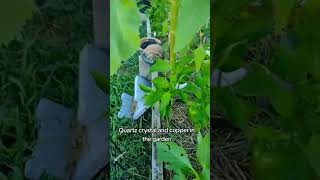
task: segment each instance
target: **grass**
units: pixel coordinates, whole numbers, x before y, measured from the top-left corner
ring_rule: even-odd
[[[142,134],[120,134],[118,131],[119,128],[151,128],[151,113],[145,113],[137,122],[133,122],[129,119],[119,119],[117,116],[121,106],[121,97],[122,93],[127,93],[134,96],[134,79],[139,73],[138,58],[139,52],[138,52],[126,61],[122,63],[122,65],[115,75],[110,78],[110,116],[111,126],[110,133],[111,141],[110,155],[111,159],[110,174],[112,180],[125,179],[133,179],[142,180],[149,179],[151,171],[151,143],[142,141]],[[146,25],[144,22],[140,29],[141,38],[146,35]]]
[[[77,89],[78,65],[79,53],[82,47],[87,43],[92,41],[92,18],[91,1],[87,0],[79,0],[75,1],[69,0],[47,0],[45,4],[37,9],[32,19],[27,22],[15,39],[8,44],[0,46],[0,157],[0,179],[6,178],[10,179],[14,178],[23,179],[24,166],[31,154],[36,138],[38,125],[36,121],[34,111],[39,101],[42,97],[46,97],[54,101],[70,107],[76,107],[77,101]]]
[[[123,64],[123,65],[114,76],[111,77],[110,88],[111,86],[111,93],[110,97],[111,107],[110,113],[111,127],[110,131],[111,133],[111,139],[113,143],[111,143],[111,159],[112,163],[111,168],[111,179],[149,179],[149,177],[151,166],[151,143],[143,142],[141,134],[120,134],[118,131],[119,128],[151,128],[151,117],[149,112],[141,118],[139,120],[137,123],[133,123],[130,119],[119,119],[117,116],[121,106],[121,94],[125,92],[133,96],[134,80],[135,76],[139,74],[138,65],[138,53],[131,58]],[[117,161],[113,160],[117,159]]]

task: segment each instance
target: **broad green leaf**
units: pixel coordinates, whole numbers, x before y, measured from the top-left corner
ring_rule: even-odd
[[[290,136],[289,135],[285,133],[275,129],[271,127],[263,126],[259,126],[261,127],[252,128],[248,129],[248,132],[247,132],[249,139],[253,140],[254,141],[264,141],[271,142],[282,141],[286,141],[290,140]]]
[[[185,176],[181,171],[178,170],[174,172],[177,174],[174,175],[173,180],[187,180]]]
[[[197,150],[196,154],[198,162],[199,162],[203,169],[210,169],[210,136],[208,132],[199,142],[198,140]]]
[[[189,102],[190,96],[190,95],[182,90],[178,90],[179,95],[182,101],[187,104]]]
[[[288,22],[291,15],[293,11],[294,6],[297,4],[297,0],[273,0],[274,11],[274,15],[276,27],[277,32],[278,31],[280,31],[288,25]]]
[[[279,113],[285,117],[293,116],[292,115],[295,109],[295,105],[296,101],[293,92],[285,87],[282,81],[276,77],[276,75],[271,72],[264,66],[257,64],[252,64],[250,67],[250,71],[247,76],[240,81],[234,86],[237,91],[243,95],[250,96],[263,96],[269,98],[272,104]]]
[[[317,0],[308,0],[302,8],[299,7],[300,13],[296,15],[296,22],[297,22],[293,28],[295,37],[297,44],[294,45],[298,48],[295,49],[296,55],[299,60],[303,59],[303,64],[302,68],[306,68],[299,70],[305,73],[309,73],[313,77],[315,81],[320,81],[320,55],[319,51],[320,45],[320,35],[319,31],[320,27],[319,23],[320,11],[319,12],[320,2]]]
[[[185,88],[184,87],[183,91],[188,92],[194,94],[195,94],[198,99],[201,99],[202,95],[201,88],[197,86],[197,85],[192,82],[189,82]]]
[[[206,56],[205,50],[202,46],[200,47],[195,50],[194,51],[195,62],[196,68],[196,72],[199,72],[201,68],[203,62]]]
[[[208,116],[210,116],[210,105],[209,103],[206,107],[206,111]]]
[[[141,22],[139,11],[136,1],[132,0],[111,0],[110,5],[111,9],[110,16],[110,22],[111,26],[110,33],[110,68],[111,66],[110,72],[112,76],[121,65],[121,61],[125,61],[131,56],[138,50],[140,44],[139,29]]]
[[[185,69],[187,64],[193,60],[193,57],[191,56],[184,56],[178,60],[176,64],[176,73],[179,73]]]
[[[273,24],[272,4],[262,2],[262,6],[255,6],[254,8],[249,5],[252,1],[246,0],[227,0],[223,1],[216,1],[213,7],[213,13],[214,23],[211,24],[211,29],[213,29],[217,38],[217,46],[221,46],[221,44],[227,43],[227,45],[239,41],[243,39],[247,39],[251,42],[260,38],[267,33],[272,32]],[[236,21],[229,20],[234,18]]]
[[[270,150],[264,146],[260,144],[254,145],[253,154],[252,160],[253,164],[254,179],[259,180],[298,180],[317,179],[315,174],[306,158],[305,157],[303,152],[300,147],[292,143],[280,144],[274,145],[275,148]]]
[[[199,174],[200,180],[210,180],[210,169],[206,168],[207,169],[203,169],[201,173]]]
[[[161,98],[160,105],[159,109],[161,118],[162,119],[164,118],[167,112],[167,108],[170,104],[171,100],[171,96],[170,92],[166,92]]]
[[[149,73],[156,72],[160,72],[165,73],[170,71],[171,69],[171,67],[168,61],[158,59],[154,65],[152,65],[149,71],[151,72]]]
[[[175,51],[177,52],[184,48],[184,47],[190,43],[200,29],[209,21],[210,15],[210,0],[198,0],[195,4],[195,0],[180,0],[181,4],[180,6],[179,13],[177,21],[176,38]]]
[[[152,82],[157,89],[165,89],[169,88],[170,85],[168,81],[165,77],[156,77],[156,78],[152,80]]]
[[[206,112],[205,107],[204,107],[198,102],[191,102],[189,105],[189,114],[190,118],[194,124],[197,131],[201,129],[202,128],[207,128],[209,124],[209,117]]]
[[[230,24],[226,19],[235,13],[235,11],[248,4],[249,0],[224,0],[222,1],[214,1],[212,6],[213,18],[213,22],[216,22],[211,24],[213,29],[217,35],[218,36],[222,36],[225,32],[229,25]]]
[[[215,88],[213,91],[216,97],[216,101],[220,104],[222,113],[226,116],[227,120],[231,122],[234,125],[239,128],[245,129],[248,125],[249,120],[251,116],[253,110],[252,110],[249,105],[242,100],[238,98],[237,97],[229,88]]]
[[[155,91],[148,94],[144,97],[146,102],[146,104],[151,106],[153,105],[160,100],[163,94],[163,92],[158,90]]]
[[[184,148],[177,145],[176,143],[172,142],[159,142],[158,141],[157,146],[158,157],[160,161],[166,162],[169,164],[165,167],[170,170],[175,170],[176,174],[180,174],[182,173],[186,175],[189,174],[195,174],[196,172],[192,166],[186,152]]]
[[[309,161],[316,172],[317,172],[318,176],[320,176],[320,143],[320,135],[318,134],[317,134],[313,136],[312,135],[311,139],[305,149],[305,152],[307,156]]]
[[[220,67],[229,61],[231,61],[233,60],[228,57],[230,57],[233,50],[233,49],[237,47],[237,46],[244,45],[247,43],[247,40],[243,40],[239,41],[229,45],[226,49],[223,50],[218,58],[217,62],[215,66],[217,66],[214,68],[218,68]]]
[[[140,89],[144,91],[145,92],[149,93],[155,91],[153,89],[149,87],[142,84],[139,84]]]
[[[110,90],[109,87],[108,78],[107,80],[107,75],[102,73],[97,72],[93,71],[95,72],[91,72],[91,74],[93,77],[96,83],[96,85],[108,95]]]
[[[0,32],[0,46],[3,42],[5,44],[12,40],[18,31],[25,23],[27,19],[31,18],[32,14],[35,9],[35,5],[34,0],[2,0],[0,3],[0,21],[1,25]]]

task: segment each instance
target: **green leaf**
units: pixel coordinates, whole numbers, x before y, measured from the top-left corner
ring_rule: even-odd
[[[199,137],[200,141],[198,141],[197,150],[196,154],[198,162],[199,162],[203,169],[210,169],[210,136],[208,132],[204,137],[205,138],[200,138]]]
[[[146,102],[146,104],[151,106],[153,105],[160,100],[163,94],[163,92],[159,90],[157,90],[148,94],[144,97]]]
[[[108,95],[110,90],[109,87],[110,89],[107,77],[108,76],[102,73],[98,72],[93,71],[95,72],[91,72],[91,74],[93,77],[97,86],[104,92]]]
[[[211,29],[214,29],[217,40],[217,46],[220,46],[225,43],[228,45],[243,39],[248,39],[251,43],[251,41],[259,39],[264,35],[268,33],[272,32],[273,28],[274,20],[272,12],[272,3],[269,3],[269,1],[262,1],[261,6],[250,7],[251,0],[225,0],[223,1],[215,1],[213,7],[213,18],[215,23],[211,23]],[[234,21],[229,19],[236,19]]]
[[[283,145],[279,144],[273,145],[276,147],[270,150],[264,146],[260,144],[254,144],[252,161],[254,166],[253,170],[254,174],[254,179],[259,180],[298,180],[317,179],[313,170],[309,163],[305,157],[303,152],[300,147],[292,143],[283,144]]]
[[[216,93],[216,100],[218,104],[218,106],[222,108],[221,109],[222,113],[226,116],[228,121],[229,121],[237,127],[243,129],[247,127],[250,116],[250,112],[246,105],[242,100],[237,98],[231,91],[229,88],[216,88],[212,91]]]
[[[288,24],[289,19],[292,13],[292,11],[294,7],[297,3],[297,0],[273,0],[274,10],[274,14],[276,26],[276,30],[279,31],[286,27]]]
[[[160,72],[165,73],[170,71],[171,69],[171,67],[168,61],[158,59],[154,65],[152,65],[149,71],[151,72],[149,73],[156,72]]]
[[[2,0],[0,4],[0,23],[2,24],[0,30],[0,45],[3,43],[7,44],[10,40],[14,39],[13,38],[21,27],[25,24],[26,20],[32,17],[33,12],[35,9],[35,4],[33,0]]]
[[[305,147],[305,152],[307,156],[309,161],[316,172],[317,172],[318,176],[320,176],[320,143],[320,134],[315,134],[317,135],[313,135],[306,148]]]
[[[210,180],[210,169],[206,169],[208,168],[204,169],[203,169],[201,173],[199,174],[200,178],[200,180]]]
[[[198,102],[190,102],[189,107],[189,114],[190,118],[194,124],[197,131],[201,129],[202,128],[207,128],[209,124],[209,117],[206,112],[205,107],[204,107]]]
[[[218,58],[217,62],[215,66],[215,68],[218,68],[232,60],[230,57],[232,52],[237,46],[244,45],[247,43],[247,40],[242,40],[231,44],[223,50]]]
[[[161,97],[160,105],[159,109],[161,118],[162,119],[164,118],[167,112],[167,109],[170,104],[171,100],[171,96],[170,92],[165,92],[167,93],[163,94],[162,99]]]
[[[193,60],[193,57],[191,56],[184,56],[178,60],[176,64],[176,73],[178,74],[185,69],[187,64]]]
[[[208,116],[210,116],[210,105],[209,103],[206,107],[206,111]]]
[[[170,85],[168,81],[165,77],[156,77],[156,78],[152,80],[152,81],[154,85],[157,89],[165,89],[169,88]]]
[[[183,91],[195,94],[198,99],[201,99],[202,95],[201,88],[200,88],[195,84],[193,82],[189,82],[185,88],[184,87]]]
[[[139,49],[140,41],[139,33],[139,29],[141,22],[140,16],[139,14],[139,10],[137,6],[136,1],[132,0],[111,0],[110,4],[111,8],[110,17],[110,24],[112,24],[110,31],[110,65],[111,67],[110,72],[112,76],[121,65],[121,61],[125,61],[131,56]]]
[[[196,174],[196,172],[192,166],[186,152],[184,148],[177,145],[176,143],[172,142],[159,142],[158,141],[157,146],[158,157],[160,161],[166,162],[168,163],[167,168],[167,169],[175,171],[176,174],[180,174],[183,173],[184,175],[191,174]]]
[[[205,50],[202,46],[200,47],[195,50],[194,51],[195,62],[196,68],[196,72],[199,72],[201,68],[203,62],[206,56],[206,54]]]
[[[189,98],[190,98],[189,94],[185,92],[182,90],[178,90],[178,92],[182,101],[185,103],[188,103],[189,102]]]
[[[181,171],[178,170],[174,173],[176,173],[173,178],[173,180],[187,180],[185,176]]]
[[[140,89],[144,91],[145,92],[150,93],[154,91],[153,89],[149,87],[142,84],[139,84]]]
[[[220,103],[218,104],[221,105],[221,109],[222,113],[226,116],[227,120],[231,122],[234,125],[239,128],[245,129],[248,125],[248,122],[251,116],[252,112],[252,111],[246,103],[242,100],[237,98],[237,96],[228,88],[215,88],[213,91],[216,97],[216,101]]]
[[[243,95],[250,96],[263,96],[269,98],[272,104],[279,113],[285,117],[291,116],[295,110],[295,105],[296,101],[293,92],[285,87],[285,86],[278,77],[267,69],[266,67],[258,64],[253,64],[250,66],[250,70],[246,77],[240,81],[234,86],[237,91]]]
[[[175,51],[177,52],[184,48],[184,47],[190,43],[195,36],[198,31],[209,21],[210,15],[210,0],[198,0],[196,4],[193,0],[181,0],[181,3],[178,17],[177,21],[176,38]]]
[[[278,141],[286,141],[290,140],[290,135],[275,129],[271,127],[261,126],[260,127],[252,128],[248,129],[248,135],[249,139],[256,141],[277,142]]]

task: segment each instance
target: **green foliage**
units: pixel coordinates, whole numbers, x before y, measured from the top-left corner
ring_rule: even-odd
[[[209,134],[206,134],[205,137],[202,137],[201,133],[199,133],[198,136],[197,152],[196,153],[198,162],[199,162],[203,169],[202,175],[210,172],[210,138]],[[205,177],[209,177],[209,174],[205,176]]]
[[[199,72],[201,68],[202,64],[205,59],[206,55],[205,50],[203,47],[200,47],[194,51],[195,62],[196,68],[196,72]]]
[[[292,11],[295,5],[297,5],[297,0],[284,0],[280,1],[276,0],[273,0],[274,8],[275,26],[277,31],[279,31],[287,27],[289,20],[290,17],[293,11]]]
[[[140,45],[139,29],[141,22],[139,11],[135,0],[111,0],[110,4],[111,8],[110,17],[110,24],[112,24],[110,32],[110,64],[112,64],[110,72],[112,76],[121,65],[121,62],[126,60],[135,53],[138,49]]]
[[[177,21],[176,38],[175,51],[177,52],[181,50],[187,45],[188,45],[195,36],[206,23],[208,23],[210,16],[210,0],[198,0],[196,4],[193,0],[179,0],[181,1],[180,6],[179,13]]]
[[[160,161],[168,162],[169,163],[166,167],[167,169],[176,171],[177,172],[176,176],[177,176],[181,175],[178,173],[182,173],[185,175],[189,174],[193,174],[193,175],[197,174],[193,167],[192,166],[185,150],[184,149],[173,142],[167,142],[165,143],[157,143],[158,157]]]
[[[245,67],[248,71],[246,77],[230,87],[215,87],[214,91],[216,96],[220,113],[235,126],[242,129],[247,134],[252,146],[252,161],[255,179],[261,180],[278,179],[291,179],[295,180],[312,179],[319,177],[319,164],[320,160],[318,154],[319,146],[315,143],[319,141],[320,89],[318,85],[320,80],[319,52],[320,46],[319,40],[320,32],[316,20],[319,15],[318,9],[320,5],[319,1],[313,0],[307,1],[302,5],[295,0],[275,1],[261,1],[261,6],[253,5],[250,0],[238,1],[230,0],[214,2],[214,19],[215,23],[211,25],[215,27],[216,45],[215,56],[217,60],[213,68],[218,68],[224,71],[229,71]],[[269,40],[273,42],[268,44],[270,50],[270,57],[263,57],[265,61],[261,62],[253,57],[248,61],[248,52],[252,53],[252,49],[257,50],[259,43]],[[248,128],[249,121],[261,113],[268,113],[267,125],[263,122],[258,121],[256,127]],[[259,103],[261,98],[265,99],[265,103]]]
[[[35,9],[35,5],[33,0],[5,0],[7,1],[2,1],[0,4],[0,21],[2,25],[0,29],[0,44],[5,43],[5,44],[12,40],[14,36],[15,36],[17,32],[25,23],[25,21],[31,17]]]
[[[170,0],[152,0],[151,2],[150,0],[151,6],[147,11],[147,15],[148,13],[150,20],[151,18],[151,29],[159,34],[156,35],[159,36],[166,36],[168,33],[169,20],[168,19],[168,13],[170,9]]]
[[[155,64],[151,66],[153,67],[150,68],[150,73],[155,72],[160,72],[165,73],[171,70],[170,63],[169,65],[168,61],[162,60],[157,60]]]
[[[199,132],[197,140],[197,160],[202,168],[202,172],[197,172],[193,167],[184,148],[180,146],[173,142],[161,142],[157,143],[157,148],[159,156],[159,161],[163,161],[168,163],[166,167],[167,169],[175,171],[174,179],[185,179],[190,176],[197,180],[210,180],[210,137],[208,133],[203,138],[200,132]]]

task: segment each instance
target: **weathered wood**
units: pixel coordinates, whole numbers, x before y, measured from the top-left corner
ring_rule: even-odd
[[[161,162],[159,162],[158,157],[157,151],[156,142],[152,142],[152,180],[163,180],[163,163]],[[159,108],[159,103],[156,103],[152,109],[152,123],[151,125],[152,129],[159,129],[161,128],[161,124]],[[157,72],[154,73],[152,73],[152,79],[154,79],[159,76]],[[152,139],[158,137],[158,134],[156,133],[152,133]],[[155,88],[153,84],[151,88]]]
[[[157,151],[156,142],[152,142],[152,168],[151,172],[152,176],[152,180],[163,180],[163,163],[158,160],[158,156]],[[151,80],[157,77],[158,77],[158,72],[155,72],[150,75],[149,74],[149,70],[151,66],[142,60],[141,56],[139,56],[139,74],[149,80]],[[159,103],[157,103],[152,107],[152,111],[151,128],[154,129],[160,129],[161,127],[160,115],[159,108]],[[151,30],[150,21],[148,17],[144,14],[141,13],[141,19],[146,22],[147,33],[147,37],[151,37]],[[157,133],[152,133],[152,139],[157,137],[160,135]],[[152,83],[152,88],[155,88],[153,84]]]
[[[94,30],[94,40],[95,46],[96,46],[100,48],[107,49],[109,48],[109,36],[110,28],[108,27],[110,23],[109,22],[110,3],[109,2],[111,1],[103,0],[93,0],[93,6]]]

